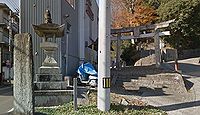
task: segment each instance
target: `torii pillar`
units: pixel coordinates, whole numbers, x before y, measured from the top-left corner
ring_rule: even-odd
[[[154,38],[155,52],[155,57],[156,67],[159,68],[161,64],[161,53],[160,44],[159,31],[156,27],[155,29],[155,34]]]

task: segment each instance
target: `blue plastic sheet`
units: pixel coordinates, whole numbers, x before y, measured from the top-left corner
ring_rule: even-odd
[[[92,65],[92,64],[88,62],[89,63],[81,64],[81,67],[80,65],[77,71],[78,74],[83,76],[87,75],[85,74],[97,76],[97,72],[96,71]]]

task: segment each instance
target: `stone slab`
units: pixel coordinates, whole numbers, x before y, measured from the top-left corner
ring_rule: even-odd
[[[33,115],[34,113],[34,102],[33,83],[33,63],[32,46],[32,42],[31,35],[27,33],[23,34],[19,34],[15,35],[14,44],[14,114],[27,115]]]
[[[51,91],[48,92],[37,92],[35,98],[35,106],[40,107],[42,106],[43,107],[56,106],[64,104],[69,102],[72,101],[72,93],[70,92],[66,92],[66,91],[58,93],[59,92],[55,92],[53,95]],[[51,95],[48,95],[49,93]],[[45,95],[46,93],[47,95]]]
[[[36,74],[36,81],[39,82],[53,81],[62,81],[62,74]]]
[[[53,67],[49,66],[41,66],[39,69],[39,73],[42,74],[60,74],[61,72],[59,67],[57,66]]]
[[[39,74],[36,74],[36,81],[62,81],[63,80],[62,75],[61,73],[60,75],[61,71],[60,73],[60,68],[58,67],[53,67],[41,66],[39,69]]]
[[[46,89],[51,90],[51,89],[54,90],[59,89],[57,90],[66,89],[72,89],[72,87],[70,87],[67,81],[63,81],[61,82],[36,82],[34,83],[35,87],[35,90],[48,90]]]
[[[35,94],[35,96],[57,96],[66,95],[73,94],[73,90],[72,89],[70,90],[38,90],[34,92]]]

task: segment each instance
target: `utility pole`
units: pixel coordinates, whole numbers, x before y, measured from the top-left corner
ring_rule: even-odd
[[[12,12],[10,9],[9,14],[9,23],[8,27],[9,33],[9,64],[11,64],[6,66],[9,68],[9,83],[11,83],[11,70],[12,56]]]
[[[98,36],[99,34],[98,51],[98,88],[97,105],[98,109],[102,111],[108,111],[110,108],[110,24],[111,16],[110,18],[111,13],[110,4],[110,0],[100,0],[99,3],[99,31]]]

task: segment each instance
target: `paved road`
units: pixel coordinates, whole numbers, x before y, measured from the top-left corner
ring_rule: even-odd
[[[0,88],[0,115],[4,115],[3,114],[8,112],[9,110],[13,108],[13,94],[12,87],[2,87],[4,88]]]

